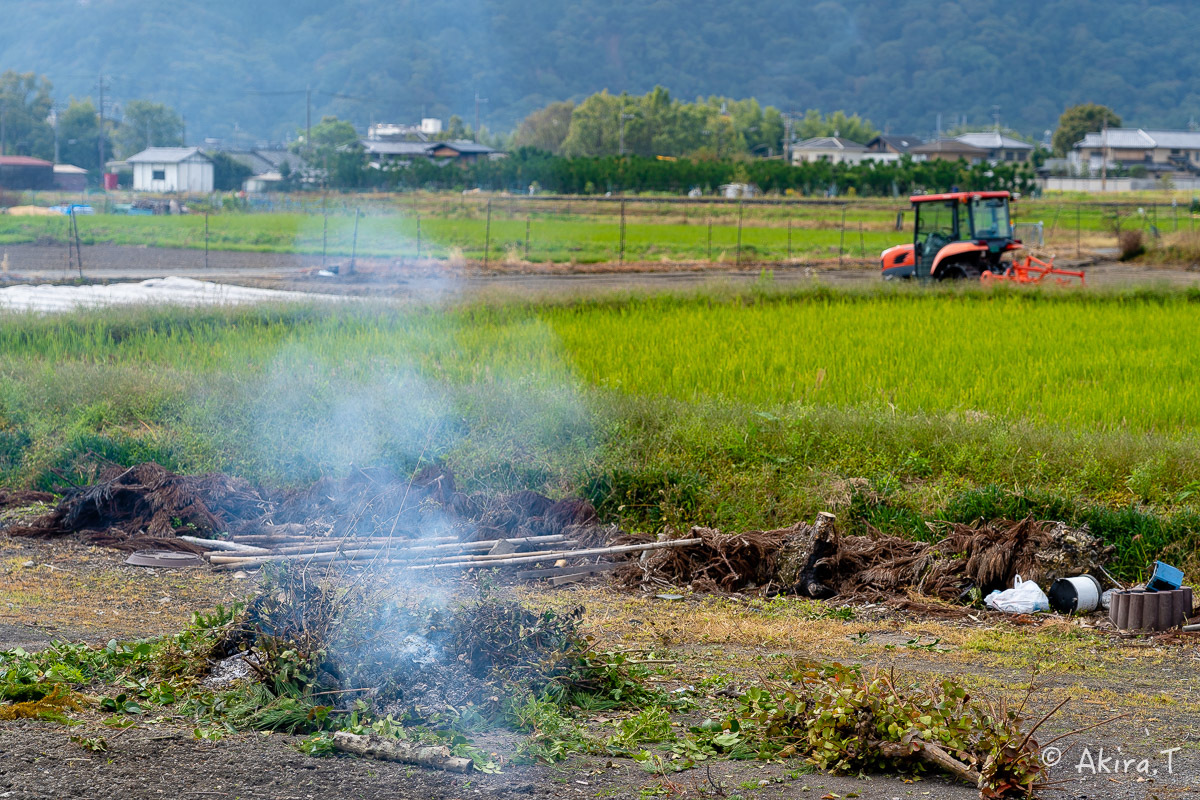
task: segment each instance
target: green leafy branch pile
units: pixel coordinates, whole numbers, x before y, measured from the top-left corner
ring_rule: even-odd
[[[740,699],[739,713],[721,725],[726,747],[751,746],[760,758],[780,758],[801,754],[816,767],[836,773],[940,769],[977,784],[983,798],[1029,796],[1045,773],[1032,732],[1023,733],[1024,703],[1014,708],[1005,702],[975,701],[955,680],[947,679],[932,687],[899,686],[894,676],[880,673],[865,674],[859,667],[817,663],[801,666],[790,673],[785,684],[777,688],[750,688]]]

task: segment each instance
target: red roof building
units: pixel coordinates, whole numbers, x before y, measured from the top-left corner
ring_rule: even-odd
[[[55,185],[53,164],[51,162],[26,156],[0,156],[0,189],[21,190],[53,189]]]

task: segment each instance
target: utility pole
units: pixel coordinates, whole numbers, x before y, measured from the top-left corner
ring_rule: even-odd
[[[99,115],[99,134],[98,138],[99,168],[102,174],[105,172],[105,163],[106,159],[105,146],[105,129],[104,104],[105,76],[101,74],[98,81],[99,101],[98,113]]]
[[[51,120],[53,128],[54,142],[54,164],[60,163],[59,117],[56,105],[53,105],[51,111]]]
[[[1104,118],[1103,129],[1102,167],[1101,171],[1102,173],[1102,192],[1106,192],[1107,174],[1108,148],[1108,118],[1106,113]]]
[[[311,86],[306,86],[305,94],[306,98],[306,124],[305,149],[311,151]]]
[[[626,120],[633,118],[633,115],[626,113],[625,94],[621,95],[621,105],[618,115],[619,133],[618,156],[623,156],[625,152],[625,126]]]
[[[0,156],[6,155],[6,129],[5,125],[6,121],[6,107],[4,103],[0,101]]]
[[[624,106],[622,106],[622,112],[620,116],[619,150],[619,155],[624,155],[625,151],[624,140],[625,142],[625,127],[626,121],[636,118],[636,114],[628,113],[624,113]]]
[[[791,165],[791,140],[792,136],[791,132],[792,114],[789,113],[784,116],[785,122],[785,131],[783,147],[784,163]]]
[[[480,105],[481,103],[485,104],[489,102],[487,98],[481,98],[476,90],[474,97],[475,124],[473,134],[473,140],[477,143],[479,139],[480,123]]]

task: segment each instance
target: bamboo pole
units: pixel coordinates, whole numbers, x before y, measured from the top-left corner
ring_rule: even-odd
[[[404,539],[380,542],[345,542],[355,546],[367,545],[369,549],[379,549],[406,556],[413,554],[414,559],[423,556],[432,558],[436,557],[475,558],[468,552],[474,550],[490,550],[499,542],[505,542],[516,547],[531,544],[535,545],[568,544],[572,542],[564,534],[545,537],[527,537],[522,539],[504,540],[484,540],[477,542],[431,545],[408,546]],[[269,550],[261,549],[256,555],[275,555],[323,552],[328,551],[337,545],[337,541],[327,541],[318,545],[308,544],[290,545]],[[510,552],[502,555],[514,555]]]
[[[208,539],[197,537],[183,535],[176,537],[181,540],[197,546],[207,551],[225,551],[261,555],[271,553],[269,549],[239,543],[225,540]]]
[[[620,546],[557,551],[542,555],[527,556],[523,554],[503,559],[498,559],[488,562],[488,566],[502,566],[531,563],[542,561],[598,555],[608,555],[692,546],[703,542],[698,538]],[[457,560],[427,565],[415,565],[407,569],[414,571],[436,569],[468,568],[479,566],[478,562]]]
[[[690,546],[701,543],[701,538],[689,539],[631,545],[569,550],[553,550],[530,554],[520,553],[488,557],[472,556],[452,556],[426,564],[412,564],[410,560],[388,555],[380,549],[364,550],[351,550],[269,556],[211,555],[210,560],[216,569],[221,570],[257,567],[272,561],[308,561],[312,563],[328,563],[332,561],[362,561],[385,557],[385,563],[399,566],[412,571],[507,566],[570,558],[620,554]]]
[[[275,561],[309,561],[313,563],[325,563],[336,560],[350,560],[373,557],[380,555],[381,551],[377,549],[359,549],[355,550],[336,550],[311,553],[283,554],[258,556],[212,555],[208,558],[216,568],[234,567],[260,566],[265,563]]]

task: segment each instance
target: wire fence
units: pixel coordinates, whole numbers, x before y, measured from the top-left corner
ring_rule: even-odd
[[[400,201],[350,195],[304,196],[302,211],[259,208],[152,217],[72,216],[52,238],[66,247],[65,267],[78,271],[90,247],[105,244],[174,248],[176,262],[191,269],[235,269],[246,265],[278,262],[353,270],[363,259],[396,263],[447,261],[497,270],[536,265],[695,266],[730,268],[822,264],[873,265],[886,247],[912,241],[912,209],[889,202],[833,200],[547,197],[415,194]],[[1194,232],[1199,210],[1177,204],[1022,201],[1013,204],[1014,233],[1029,247],[1050,250],[1060,256],[1076,256],[1115,247],[1122,231],[1140,229],[1154,240],[1183,231]]]

